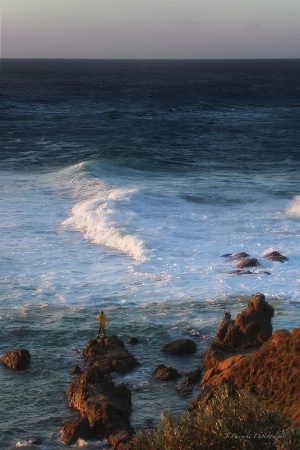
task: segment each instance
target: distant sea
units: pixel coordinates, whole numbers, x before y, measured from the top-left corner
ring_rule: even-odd
[[[19,348],[27,348],[31,354],[31,365],[24,373],[17,373],[0,364],[0,416],[1,450],[23,447],[47,450],[71,448],[62,444],[59,432],[64,421],[76,416],[68,407],[65,391],[72,378],[70,371],[74,365],[81,364],[80,351],[97,333],[96,310],[103,309],[107,315],[107,334],[116,334],[125,341],[136,335],[141,344],[129,348],[141,365],[131,373],[115,380],[125,382],[133,392],[132,424],[137,431],[151,419],[158,420],[161,409],[184,410],[192,398],[180,399],[174,383],[156,383],[151,376],[159,362],[174,367],[183,374],[200,365],[204,352],[214,335],[225,310],[230,310],[233,318],[248,304],[250,294],[261,292],[275,309],[273,329],[300,327],[300,60],[209,60],[205,61],[97,60],[11,60],[1,59],[0,209],[0,354]],[[198,347],[196,356],[178,359],[161,354],[161,346],[176,338],[192,338]],[[243,251],[260,261],[252,274],[236,275],[234,263],[221,255]],[[284,263],[268,261],[263,255],[275,249],[290,259]],[[88,449],[105,448],[105,442],[81,441],[77,444]],[[32,447],[28,440],[33,437],[41,439],[42,445]]]

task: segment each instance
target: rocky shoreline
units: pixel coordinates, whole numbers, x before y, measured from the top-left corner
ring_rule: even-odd
[[[201,402],[207,402],[213,397],[216,388],[225,384],[233,391],[245,389],[260,396],[266,405],[280,411],[298,427],[300,426],[300,328],[292,331],[278,330],[272,335],[272,318],[274,314],[274,308],[267,303],[263,294],[258,293],[250,298],[247,308],[239,314],[234,321],[228,314],[221,322],[215,337],[205,354],[203,371],[202,365],[183,380],[177,390],[190,392],[193,384],[200,382],[201,392],[190,404],[190,410],[196,410]],[[138,362],[126,349],[123,341],[119,340],[116,336],[99,338],[89,342],[82,355],[84,359],[84,369],[67,390],[69,405],[79,411],[80,417],[63,425],[62,438],[68,444],[74,444],[78,438],[92,438],[105,439],[114,450],[130,450],[134,431],[130,424],[130,415],[132,408],[130,390],[124,385],[116,386],[112,379],[112,372],[124,374],[137,367]],[[195,343],[188,339],[181,339],[165,345],[162,351],[172,355],[190,354],[195,352]],[[157,381],[175,380],[180,376],[176,370],[161,363],[154,371],[153,375]]]
[[[215,336],[205,353],[203,361],[199,360],[198,368],[189,373],[176,385],[176,389],[182,397],[191,395],[195,386],[200,390],[200,394],[191,400],[189,410],[194,411],[214,397],[216,390],[221,386],[226,385],[232,393],[243,389],[258,396],[266,407],[279,410],[296,427],[300,429],[300,327],[291,331],[278,330],[273,333],[272,324],[274,309],[265,299],[264,294],[258,293],[250,297],[247,307],[234,320],[227,311],[220,323]],[[66,445],[74,445],[80,439],[104,439],[113,450],[130,450],[135,432],[131,424],[132,402],[132,393],[126,384],[115,381],[117,373],[118,380],[139,366],[139,362],[127,349],[124,342],[116,336],[99,336],[89,342],[81,354],[83,365],[73,367],[71,373],[74,378],[67,390],[68,405],[79,413],[74,419],[63,424],[60,435]],[[179,339],[165,345],[160,349],[163,354],[178,358],[184,355],[194,355],[197,347],[193,339]],[[25,370],[30,362],[30,353],[24,348],[4,354],[1,358],[2,363],[15,370]],[[177,380],[183,376],[173,368],[161,363],[152,372],[153,382],[167,382]],[[136,338],[130,338],[128,345],[141,345]]]

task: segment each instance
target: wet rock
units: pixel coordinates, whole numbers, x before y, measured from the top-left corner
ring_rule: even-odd
[[[3,363],[10,368],[20,371],[26,370],[30,362],[30,354],[28,350],[26,349],[17,349],[19,350],[11,351],[6,353],[0,358]]]
[[[226,257],[231,259],[232,260],[238,260],[249,257],[250,255],[245,252],[242,252],[234,254],[229,253],[222,255],[222,257]]]
[[[242,258],[236,265],[237,269],[242,269],[250,267],[254,267],[259,266],[259,263],[257,259],[255,258]]]
[[[165,345],[162,349],[162,351],[170,355],[179,355],[193,354],[195,353],[197,348],[195,342],[189,339],[180,339],[173,341],[170,343]]]
[[[288,260],[289,259],[285,256],[281,254],[277,251],[273,251],[269,253],[265,255],[264,254],[264,258],[274,261],[277,261],[282,263]]]
[[[90,427],[89,422],[87,418],[82,418],[80,417],[72,421],[66,422],[63,426],[61,433],[61,436],[64,442],[68,445],[73,445],[77,442],[79,438],[83,439],[87,439],[90,435],[91,430]]]
[[[246,270],[239,269],[231,271],[227,272],[230,274],[243,275],[256,274],[260,273],[261,274],[271,275],[271,272],[262,270],[263,271],[253,270]]]
[[[174,380],[180,377],[181,376],[176,369],[172,368],[173,367],[168,367],[163,364],[160,364],[155,370],[153,374],[156,380],[159,381],[165,381]]]

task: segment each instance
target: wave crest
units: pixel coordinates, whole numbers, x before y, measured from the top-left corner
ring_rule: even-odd
[[[129,225],[132,221],[133,215],[126,206],[135,190],[133,189],[124,189],[123,188],[106,190],[97,194],[94,198],[81,202],[75,205],[72,210],[72,215],[61,224],[64,226],[69,226],[83,233],[85,238],[96,244],[105,246],[125,253],[136,260],[142,262],[147,259],[143,241],[132,232],[128,231]]]

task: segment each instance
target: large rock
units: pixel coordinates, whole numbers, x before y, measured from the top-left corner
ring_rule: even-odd
[[[129,353],[125,347],[124,342],[120,340],[117,336],[108,337],[104,336],[98,339],[89,342],[86,348],[83,352],[83,356],[86,360],[86,366],[97,367],[98,371],[104,374],[114,372],[124,374],[130,371],[138,365],[138,363],[134,356]]]
[[[197,348],[195,342],[189,339],[179,339],[166,344],[162,349],[162,351],[170,355],[179,355],[191,354],[195,353]]]
[[[232,350],[240,348],[247,348],[259,345],[268,340],[272,335],[272,324],[271,320],[274,315],[274,308],[265,301],[265,295],[258,293],[251,296],[246,309],[239,314],[235,320],[228,318],[224,318],[221,322],[219,326],[213,343],[215,348],[219,347],[223,350]]]
[[[201,382],[201,394],[190,404],[190,409],[197,409],[199,402],[207,401],[213,396],[215,388],[227,383],[232,393],[236,390],[245,389],[253,393],[260,395],[266,405],[279,410],[287,417],[291,419],[295,425],[300,426],[300,329],[296,329],[291,332],[284,330],[276,331],[272,337],[271,319],[274,313],[273,308],[265,300],[263,294],[257,294],[251,297],[247,307],[242,313],[238,315],[235,321],[228,319],[221,322],[214,340],[205,355],[205,373]]]
[[[110,337],[103,337],[97,340],[90,341],[83,353],[85,360],[85,366],[83,372],[68,386],[67,395],[69,402],[69,406],[75,409],[80,413],[80,417],[64,424],[62,431],[62,440],[69,445],[73,445],[80,438],[88,438],[107,439],[113,449],[124,450],[129,450],[134,432],[130,424],[130,415],[132,407],[130,390],[124,385],[117,385],[112,381],[111,372],[126,373],[138,364],[134,357],[126,349],[123,342],[115,336]]]
[[[17,349],[19,350],[11,351],[6,353],[0,358],[3,363],[9,367],[15,370],[21,371],[26,370],[30,362],[30,354],[28,350],[26,349]]]

